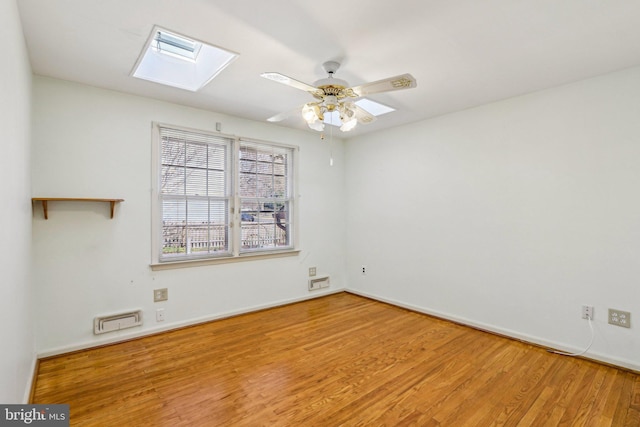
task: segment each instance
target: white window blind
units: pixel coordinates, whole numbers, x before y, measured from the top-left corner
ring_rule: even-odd
[[[152,264],[216,258],[247,257],[258,255],[277,256],[296,252],[296,201],[294,194],[297,148],[268,142],[233,138],[217,134],[180,128],[169,125],[154,124],[154,177],[155,181],[152,222],[154,230]]]
[[[161,160],[159,193],[162,216],[162,246],[160,260],[166,260],[205,257],[228,254],[231,248],[229,236],[230,222],[231,183],[230,152],[233,140],[228,138],[182,130],[160,127]]]
[[[284,249],[292,247],[293,237],[293,205],[292,201],[293,187],[293,148],[283,147],[241,140],[239,151],[239,197],[242,216],[241,229],[241,252],[246,252]]]

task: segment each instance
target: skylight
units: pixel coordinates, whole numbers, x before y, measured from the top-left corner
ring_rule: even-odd
[[[191,91],[197,91],[210,82],[213,78],[238,57],[238,54],[166,30],[159,27],[155,27],[137,64],[132,74],[135,77]]]
[[[355,104],[364,109],[368,112],[374,116],[379,116],[391,112],[395,111],[395,109],[379,103],[370,100],[366,98],[362,98],[355,102]]]
[[[201,47],[202,47],[202,43],[164,31],[158,31],[151,44],[152,49],[157,52],[177,56],[181,58],[185,58],[195,62]]]
[[[395,109],[368,99],[366,98],[362,98],[357,101],[353,102],[357,105],[365,110],[369,113],[374,116],[379,116],[391,112],[395,111]],[[324,123],[331,125],[338,126],[338,127],[342,126],[342,122],[337,111],[335,111],[330,113],[328,112],[324,114]]]

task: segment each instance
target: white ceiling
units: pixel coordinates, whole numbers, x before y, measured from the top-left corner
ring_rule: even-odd
[[[259,77],[261,72],[276,71],[307,83],[326,77],[320,64],[328,60],[337,60],[343,64],[335,76],[348,81],[352,86],[409,72],[417,79],[418,88],[369,96],[374,100],[398,109],[369,125],[358,125],[347,137],[423,119],[578,80],[640,64],[640,0],[396,0],[391,2],[354,0],[312,2],[300,0],[17,0],[34,73],[210,110],[259,121],[312,100],[310,94]],[[240,53],[240,57],[198,93],[179,90],[129,76],[155,24],[173,31]],[[298,115],[279,124],[309,130]]]

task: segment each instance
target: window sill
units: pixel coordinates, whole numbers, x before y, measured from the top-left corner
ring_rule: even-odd
[[[174,261],[159,263],[154,263],[150,264],[151,270],[156,271],[204,266],[211,265],[232,263],[249,261],[267,259],[281,258],[285,257],[298,256],[301,251],[297,249],[295,250],[278,251],[259,253],[248,253],[237,256],[231,256],[216,258],[185,260]]]

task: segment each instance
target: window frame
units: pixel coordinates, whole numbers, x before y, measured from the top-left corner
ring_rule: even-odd
[[[242,224],[243,202],[252,200],[260,206],[253,208],[258,210],[258,217],[268,216],[274,220],[267,219],[264,224],[273,230],[271,239],[274,243],[277,239],[277,227],[285,230],[286,245],[279,248],[271,248],[267,249],[251,247],[246,248],[242,246],[244,230],[237,233],[241,240],[238,245],[239,254],[245,256],[251,253],[262,253],[270,251],[286,250],[295,248],[295,238],[296,232],[295,227],[287,226],[291,224],[296,225],[296,207],[293,201],[295,193],[295,180],[294,173],[296,160],[293,147],[275,143],[241,137],[238,141],[238,145],[234,151],[239,157],[234,163],[237,167],[234,182],[237,184],[235,194],[240,217],[239,227],[247,226],[253,228],[251,224]],[[275,171],[276,166],[280,166],[286,171],[282,176],[286,180],[285,189],[285,194],[275,197],[275,185],[270,186],[270,195],[261,197],[257,195],[242,195],[243,189],[241,175],[248,177],[252,175],[249,170],[243,170],[240,164],[244,161],[250,163],[254,162],[256,166],[254,172],[256,181],[262,181],[258,178],[271,177],[274,181],[277,175]],[[256,150],[256,156],[255,160],[248,158],[242,159],[241,154],[243,147]],[[276,206],[286,206],[283,227],[277,214]],[[273,154],[280,152],[287,155],[287,161],[280,163],[275,162]],[[258,170],[260,165],[270,164],[273,168],[271,173],[262,173]],[[271,160],[266,163],[259,158],[265,156],[267,151],[271,151]],[[257,183],[255,192],[259,192]],[[258,221],[258,229],[260,226],[260,217]]]
[[[230,135],[218,132],[156,122],[152,122],[152,149],[151,228],[151,269],[156,270],[250,260],[298,255],[300,251],[298,247],[299,228],[298,213],[298,164],[299,150],[298,146]],[[162,157],[161,127],[183,132],[190,132],[202,135],[209,135],[215,138],[230,139],[229,174],[231,191],[227,215],[229,219],[228,251],[220,254],[213,254],[182,256],[168,259],[162,257],[163,245],[163,219],[161,189]],[[290,188],[288,198],[290,218],[287,218],[290,233],[287,246],[277,247],[242,249],[242,219],[240,189],[240,148],[244,144],[271,147],[277,150],[290,150],[290,170],[287,174]]]

